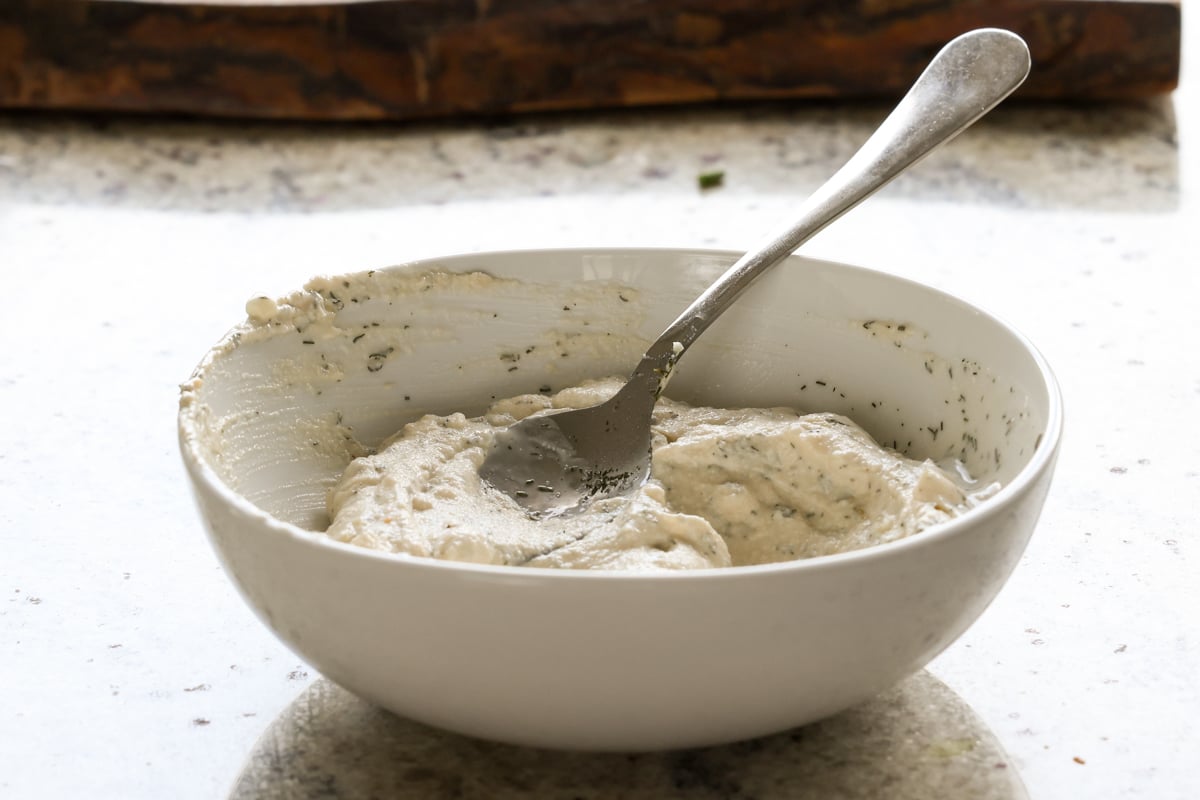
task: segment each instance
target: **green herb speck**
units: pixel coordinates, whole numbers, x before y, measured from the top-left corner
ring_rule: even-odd
[[[699,188],[703,190],[713,189],[723,186],[724,182],[725,174],[724,170],[714,170],[700,173],[697,179]]]

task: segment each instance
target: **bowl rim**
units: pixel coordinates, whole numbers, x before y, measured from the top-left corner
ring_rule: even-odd
[[[374,560],[401,568],[473,573],[482,577],[545,581],[616,580],[621,582],[704,581],[736,580],[771,574],[840,569],[930,546],[962,534],[978,522],[995,516],[1031,488],[1054,463],[1062,440],[1064,410],[1061,388],[1047,360],[1029,338],[1003,317],[955,295],[922,282],[881,270],[795,254],[786,257],[906,284],[982,315],[1014,338],[1032,359],[1047,392],[1048,410],[1045,428],[1028,463],[1000,490],[960,516],[910,536],[846,552],[772,563],[689,570],[543,569],[464,562],[376,550],[342,542],[274,517],[228,486],[200,455],[185,390],[228,345],[236,326],[205,353],[182,388],[176,424],[181,454],[190,477],[240,514],[261,522],[270,534],[284,536],[297,545],[328,548],[349,558]],[[453,262],[470,262],[481,258],[588,254],[622,256],[679,254],[737,259],[741,251],[684,247],[579,247],[522,248],[469,252],[423,258],[370,269],[386,271],[453,267]]]

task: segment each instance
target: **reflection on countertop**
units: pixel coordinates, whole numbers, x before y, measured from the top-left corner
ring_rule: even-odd
[[[404,797],[413,800],[559,798],[590,800],[616,797],[651,800],[882,798],[908,800],[957,797],[978,800],[1024,800],[1028,796],[995,737],[963,701],[929,673],[921,672],[870,702],[817,724],[765,738],[715,748],[651,754],[591,754],[536,750],[480,741],[429,728],[380,710],[322,678],[308,688],[271,725],[254,748],[229,800],[329,800],[372,797]]]

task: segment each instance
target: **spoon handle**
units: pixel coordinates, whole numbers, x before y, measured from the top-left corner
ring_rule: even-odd
[[[857,153],[802,205],[799,219],[778,235],[744,255],[686,309],[649,349],[634,375],[646,379],[666,375],[683,351],[760,275],[795,251],[799,246],[939,146],[963,131],[1006,97],[1022,83],[1030,71],[1030,54],[1024,41],[1015,34],[999,29],[978,29],[955,38],[940,51],[890,115]]]

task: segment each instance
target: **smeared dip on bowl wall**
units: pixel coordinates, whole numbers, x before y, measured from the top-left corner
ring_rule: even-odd
[[[228,337],[229,347],[292,345],[295,352],[277,359],[263,394],[302,390],[319,397],[362,379],[394,387],[393,410],[417,416],[427,391],[423,374],[397,382],[388,366],[404,356],[456,343],[447,326],[475,317],[468,333],[496,351],[492,365],[476,357],[455,365],[457,371],[495,372],[498,364],[506,378],[465,405],[491,404],[483,416],[421,414],[376,448],[365,444],[351,413],[339,408],[313,419],[296,418],[297,429],[320,460],[352,463],[328,493],[329,535],[338,540],[390,552],[481,563],[576,568],[691,568],[757,564],[843,552],[902,538],[959,515],[996,491],[996,481],[974,482],[962,460],[979,447],[972,433],[938,453],[945,470],[927,456],[917,460],[878,444],[849,417],[830,411],[802,414],[791,409],[800,400],[844,407],[845,390],[816,376],[799,384],[790,402],[775,408],[719,409],[662,399],[655,415],[655,464],[651,479],[635,496],[597,501],[587,513],[536,520],[479,479],[478,468],[496,430],[526,416],[557,408],[580,408],[600,402],[620,385],[614,378],[570,386],[581,364],[623,362],[642,345],[625,320],[615,326],[607,316],[628,317],[637,290],[620,284],[581,286],[560,307],[559,324],[498,343],[492,330],[506,327],[499,310],[516,296],[545,299],[545,288],[483,273],[372,271],[313,280],[300,292],[279,300],[258,296],[247,303],[248,320]],[[865,339],[884,337],[900,347],[917,334],[911,325],[870,320],[860,325]],[[509,385],[530,383],[514,374],[539,368],[538,391],[496,400]],[[953,367],[932,356],[920,362],[927,380],[953,376]],[[945,431],[945,418],[935,426],[915,426],[915,436],[934,440]],[[243,414],[222,418],[221,433],[252,421]],[[408,310],[378,317],[371,312],[381,304]],[[214,456],[252,458],[255,454],[213,450]],[[980,376],[966,363],[958,380]],[[886,398],[865,405],[876,412]],[[960,391],[957,405],[970,405]]]

